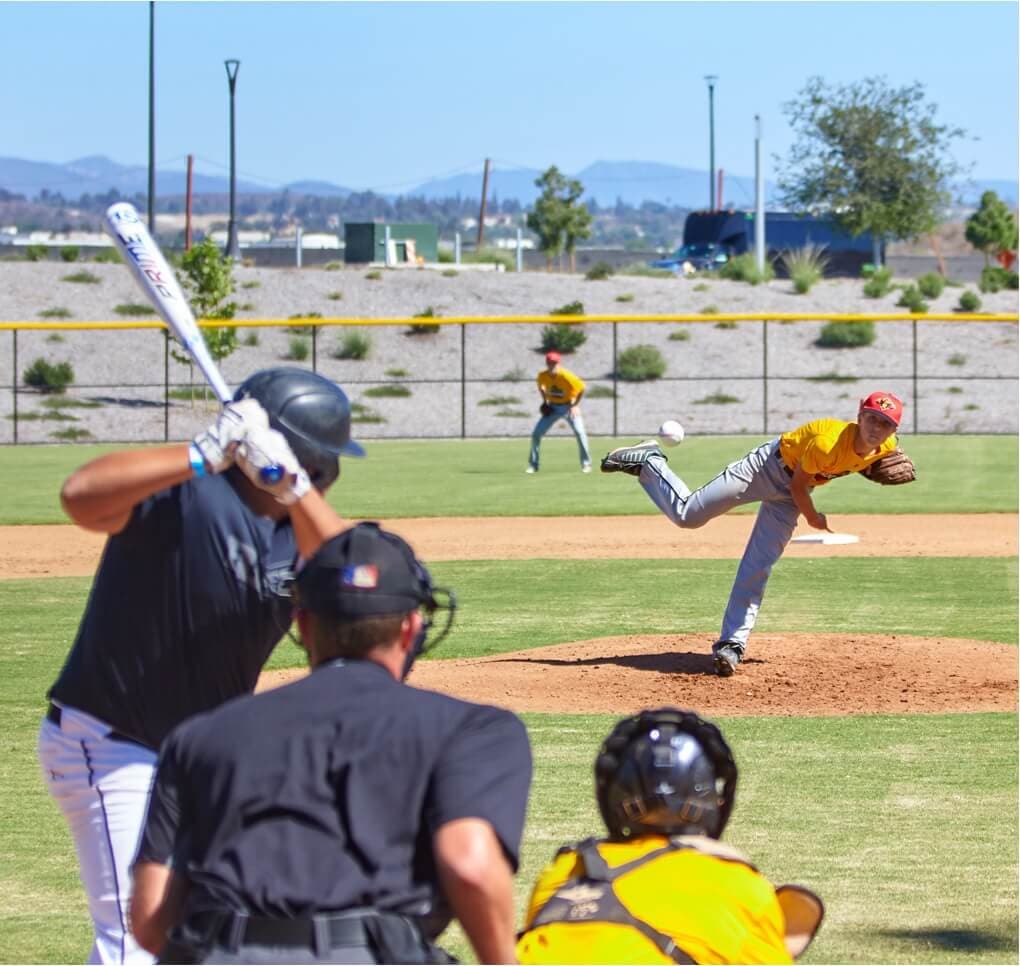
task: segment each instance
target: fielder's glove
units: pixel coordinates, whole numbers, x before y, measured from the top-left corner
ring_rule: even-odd
[[[301,466],[284,436],[277,431],[267,427],[251,429],[236,449],[236,462],[238,466],[255,486],[272,494],[278,502],[287,505],[293,504],[307,493],[311,487],[309,476]],[[278,467],[283,473],[279,478],[266,479],[264,470]]]
[[[233,463],[235,450],[248,433],[254,429],[267,429],[269,425],[268,416],[260,403],[251,397],[243,400],[226,404],[215,422],[203,432],[194,437],[193,444],[212,473],[221,473]]]
[[[913,463],[909,456],[898,447],[896,449],[877,460],[859,473],[873,482],[883,485],[899,485],[911,482],[916,479],[916,471]]]
[[[551,415],[553,411],[552,405],[544,401],[540,406],[540,414],[544,417]]]

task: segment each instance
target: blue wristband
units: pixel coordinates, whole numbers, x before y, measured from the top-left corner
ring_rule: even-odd
[[[202,477],[206,475],[207,470],[204,458],[196,445],[192,443],[189,448],[189,458],[191,467],[196,477]]]

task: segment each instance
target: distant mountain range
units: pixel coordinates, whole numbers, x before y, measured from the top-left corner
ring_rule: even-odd
[[[611,206],[620,200],[635,207],[645,201],[692,209],[708,205],[708,175],[706,171],[647,161],[598,161],[571,175],[582,181],[587,198],[594,198],[600,206]],[[75,201],[84,193],[104,194],[113,189],[127,196],[147,192],[148,172],[145,166],[119,164],[104,156],[92,156],[61,164],[0,157],[0,188],[35,199],[45,190]],[[538,196],[534,182],[541,174],[540,169],[495,169],[490,173],[489,197],[502,200],[516,199],[526,207]],[[429,180],[402,193],[406,196],[420,196],[431,200],[450,197],[479,197],[481,189],[481,172]],[[325,181],[303,180],[279,187],[238,179],[237,191],[244,194],[274,194],[282,191],[326,197],[346,197],[354,190]],[[1006,202],[1017,205],[1018,189],[1016,180],[996,179],[967,182],[958,186],[955,195],[965,204],[974,204],[985,190],[993,190]],[[722,196],[725,203],[740,209],[754,206],[754,181],[749,176],[725,175]],[[157,196],[184,195],[185,175],[179,171],[156,171]],[[192,190],[197,194],[226,194],[229,190],[229,177],[195,173]],[[766,180],[766,201],[773,197],[776,185]]]

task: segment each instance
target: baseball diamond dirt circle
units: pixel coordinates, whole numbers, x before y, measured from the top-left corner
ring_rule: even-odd
[[[866,634],[756,634],[747,659],[733,678],[721,679],[712,674],[709,635],[676,634],[606,637],[484,657],[420,662],[412,676],[413,684],[522,711],[630,713],[644,707],[677,704],[711,715],[812,715],[1016,711],[1018,689],[1017,647],[984,641]],[[754,520],[753,514],[722,517],[695,540],[684,540],[656,517],[409,519],[394,520],[388,525],[411,542],[425,561],[533,558],[739,558]],[[1017,556],[1017,514],[966,515],[839,516],[838,529],[859,536],[860,542],[841,546],[791,545],[785,556]],[[70,526],[0,528],[5,553],[0,564],[0,579],[92,575],[105,538]],[[259,687],[273,687],[305,672],[292,670],[265,672]],[[550,554],[544,537],[557,533],[557,552]]]

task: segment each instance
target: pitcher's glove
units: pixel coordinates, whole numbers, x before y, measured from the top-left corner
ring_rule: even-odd
[[[543,402],[540,406],[540,413],[544,418],[552,414],[553,408],[549,403]]]
[[[899,485],[913,482],[916,478],[915,466],[909,456],[898,447],[896,449],[877,460],[859,473],[873,482],[883,485]]]

